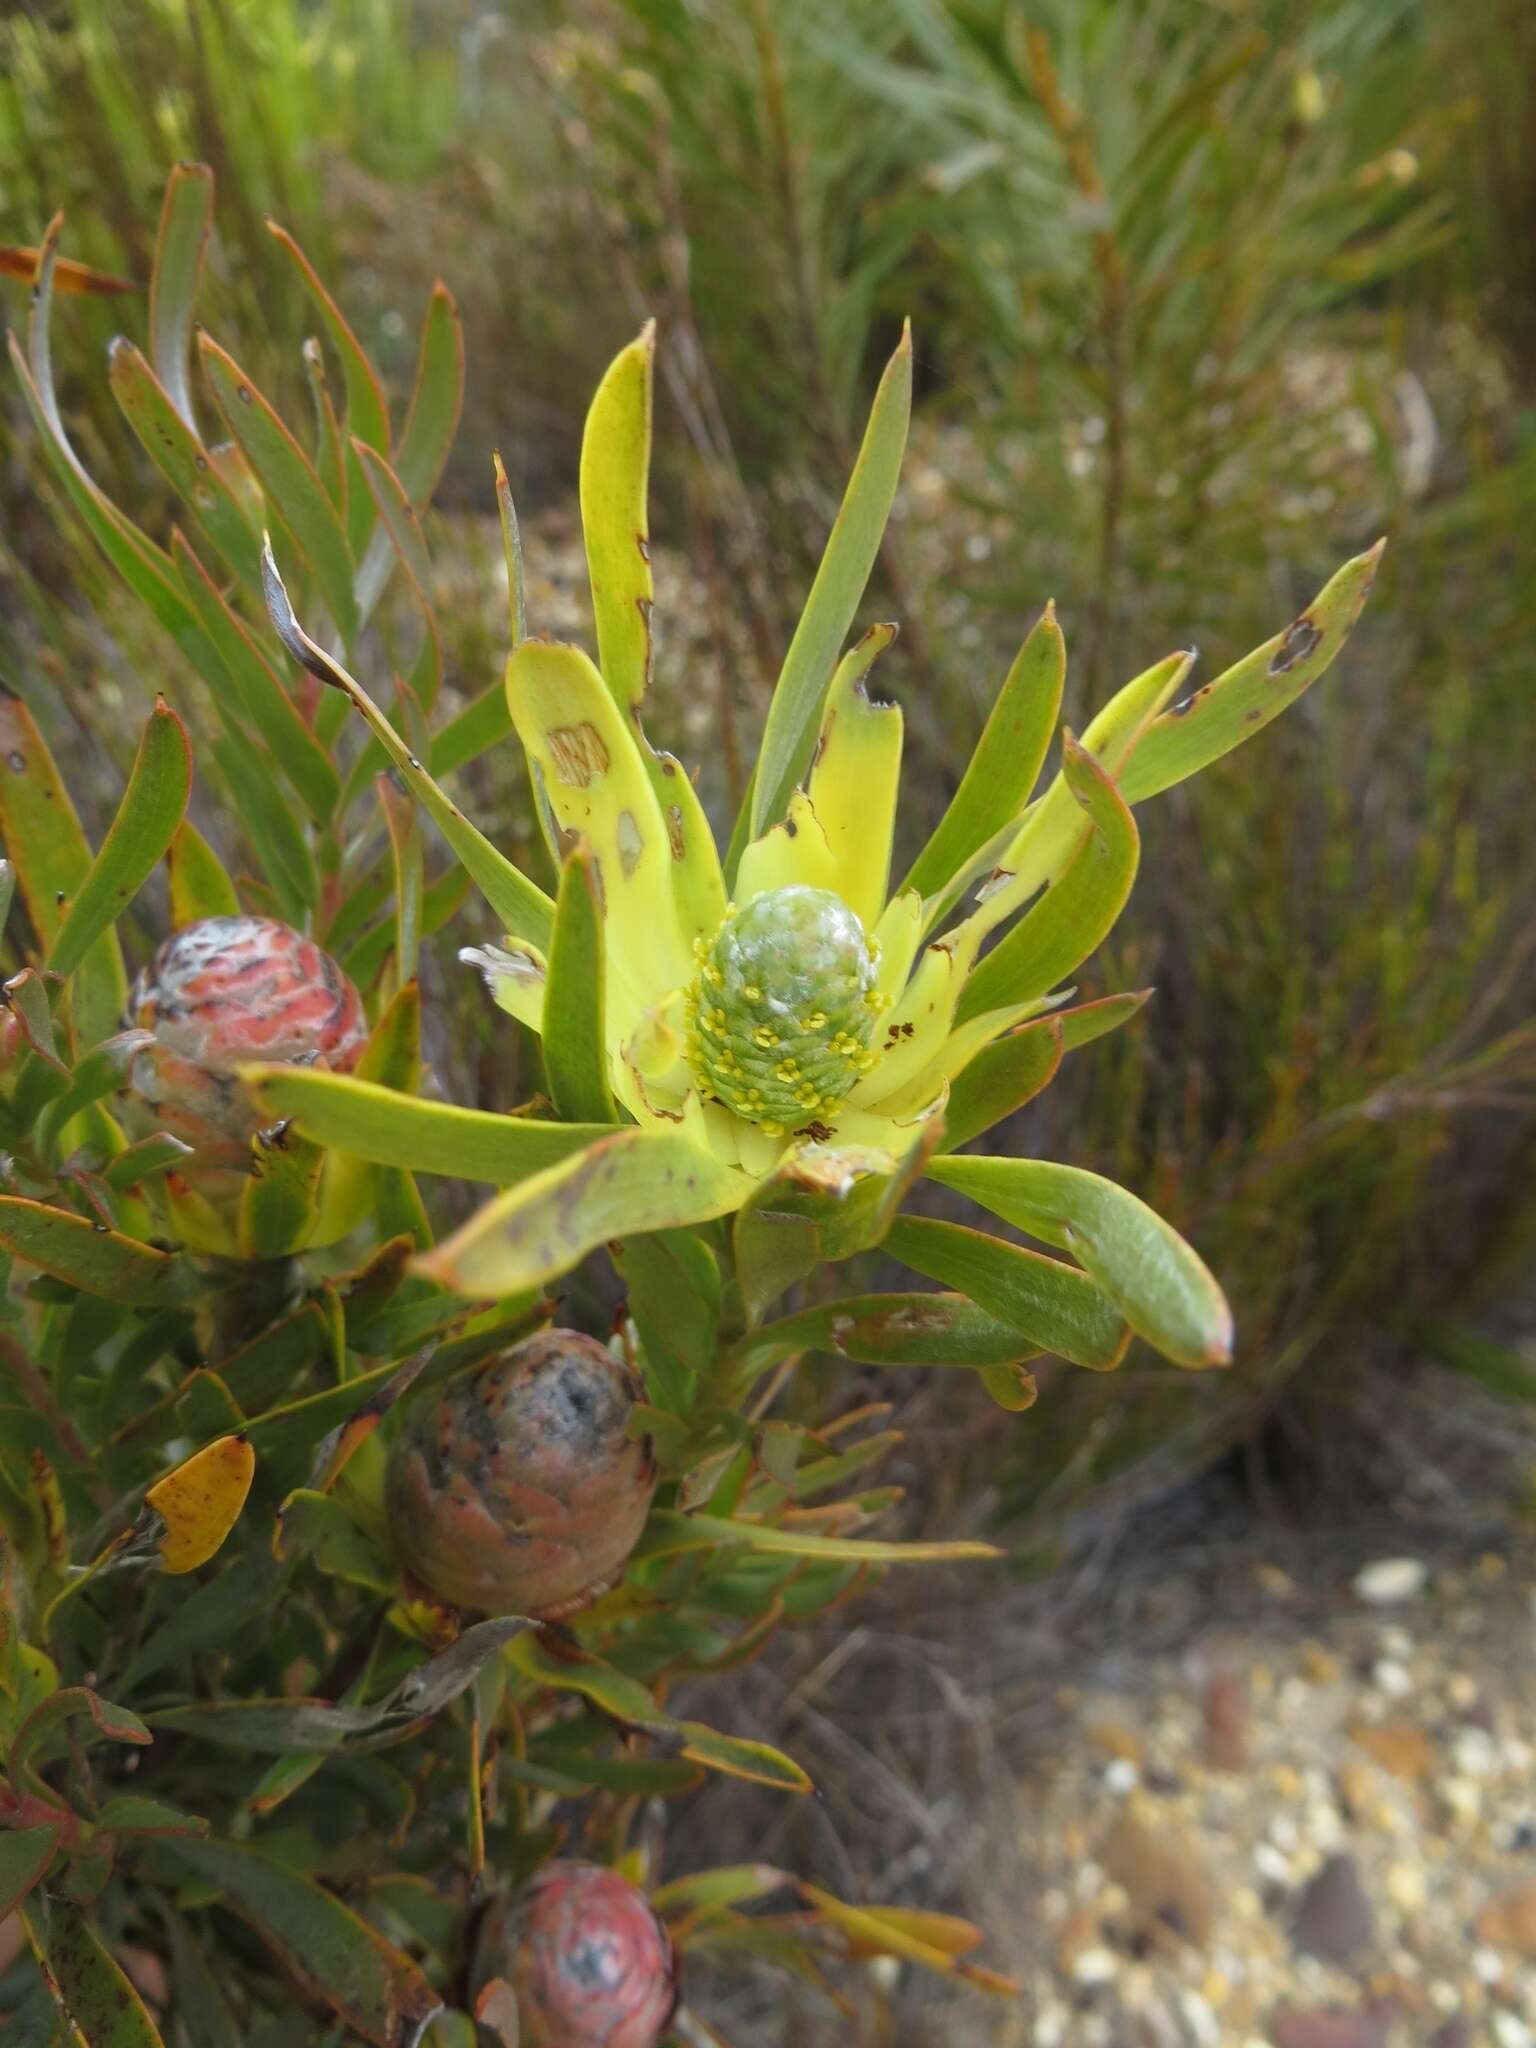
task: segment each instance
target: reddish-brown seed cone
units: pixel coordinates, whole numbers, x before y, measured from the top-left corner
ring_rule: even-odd
[[[613,1870],[572,1858],[547,1863],[517,1892],[492,1903],[483,1920],[475,1957],[475,1994],[497,1977],[515,1992],[523,2048],[656,2048],[676,2008],[679,1975],[673,1945],[640,1891]]]
[[[387,1511],[398,1552],[407,1569],[441,1600],[474,1612],[553,1619],[575,1612],[617,1581],[645,1523],[658,1473],[648,1445],[627,1435],[631,1412],[644,1391],[636,1375],[597,1341],[570,1330],[552,1329],[526,1339],[498,1359],[416,1402],[390,1451],[387,1479]]]
[[[339,967],[313,942],[281,922],[248,914],[207,918],[177,931],[163,943],[134,986],[133,1021],[155,1037],[133,1060],[130,1083],[138,1123],[168,1132],[193,1146],[195,1166],[236,1167],[246,1164],[258,1122],[235,1072],[245,1062],[270,1061],[314,1065],[345,1073],[355,1064],[366,1040],[367,1024],[356,989]]]

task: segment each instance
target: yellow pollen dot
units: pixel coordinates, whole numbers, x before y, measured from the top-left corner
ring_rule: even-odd
[[[776,1048],[781,1042],[778,1034],[768,1026],[760,1026],[754,1033],[754,1043],[760,1048],[766,1050]]]
[[[745,1000],[754,1004],[761,1003],[763,994],[761,988],[752,984],[745,984],[742,993]]]

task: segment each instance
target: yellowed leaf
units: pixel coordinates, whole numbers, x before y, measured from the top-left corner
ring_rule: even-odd
[[[217,1553],[242,1511],[255,1470],[255,1453],[244,1435],[228,1435],[209,1444],[157,1482],[146,1494],[146,1504],[158,1514],[165,1525],[159,1547],[163,1570],[174,1575],[193,1571]]]
[[[856,1955],[884,1954],[906,1960],[936,1973],[961,1977],[976,1987],[1004,1996],[1017,1994],[1018,1986],[1003,1975],[961,1958],[981,1937],[970,1924],[947,1916],[880,1907],[856,1908],[807,1883],[797,1882],[797,1889],[823,1920],[840,1930]]]

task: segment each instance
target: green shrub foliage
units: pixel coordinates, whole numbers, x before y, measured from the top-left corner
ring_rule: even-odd
[[[56,293],[98,285],[46,239],[15,375],[58,497],[158,629],[164,666],[111,822],[93,846],[50,755],[40,693],[0,700],[0,819],[7,903],[0,1243],[10,1279],[1,1334],[0,1888],[29,1945],[0,1987],[22,2040],[82,2039],[95,2048],[297,2040],[570,2040],[569,1985],[521,1958],[517,1933],[592,1892],[653,1960],[624,2041],[709,2037],[671,1994],[692,1949],[766,1957],[823,1984],[842,1961],[884,1953],[997,1990],[962,1923],[841,1900],[760,1863],[660,1879],[640,1816],[722,1772],[803,1797],[811,1781],[790,1755],[672,1705],[887,1568],[948,1572],[989,1545],[902,1541],[874,1468],[893,1438],[857,1417],[777,1418],[774,1402],[807,1356],[967,1374],[1010,1415],[1030,1408],[1040,1357],[1106,1372],[1136,1336],[1188,1370],[1231,1359],[1232,1316],[1200,1256],[1135,1194],[1077,1166],[986,1147],[986,1135],[1142,1005],[1143,991],[1077,1003],[1072,978],[1111,930],[1138,873],[1138,807],[1260,733],[1334,661],[1370,588],[1379,548],[1346,564],[1298,617],[1209,683],[1179,651],[1133,679],[1055,753],[1066,646],[1048,608],[1008,669],[952,802],[905,875],[891,867],[904,728],[870,677],[895,628],[859,617],[900,472],[913,388],[909,337],[892,354],[776,686],[741,815],[717,837],[685,766],[652,739],[653,595],[647,496],[655,338],[649,327],[613,361],[588,414],[578,481],[595,631],[590,652],[538,635],[507,478],[496,464],[509,598],[507,670],[449,717],[423,519],[458,424],[464,359],[452,296],[431,295],[410,404],[394,409],[342,310],[291,238],[274,231],[324,337],[303,350],[309,412],[289,418],[194,312],[213,206],[211,173],[184,163],[166,191],[143,337],[111,346],[110,391],[178,505],[166,523],[139,524],[92,479],[58,400],[51,342]],[[526,1042],[539,1087],[528,1101],[446,1102],[423,1071],[422,941],[457,918],[484,1016]],[[533,855],[511,859],[459,801],[465,769],[523,760]],[[556,1297],[591,1305],[605,1261],[617,1274],[616,1313],[573,1332]],[[839,1268],[876,1248],[906,1271],[886,1293]],[[592,1863],[650,1892],[593,1891]],[[485,1888],[499,1915],[472,1964]]]

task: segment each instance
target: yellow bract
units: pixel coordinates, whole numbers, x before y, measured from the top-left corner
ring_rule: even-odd
[[[247,1438],[231,1434],[206,1446],[153,1485],[146,1494],[146,1505],[159,1516],[164,1526],[159,1545],[162,1568],[169,1574],[183,1574],[196,1569],[218,1552],[243,1509],[255,1470],[255,1455]]]

